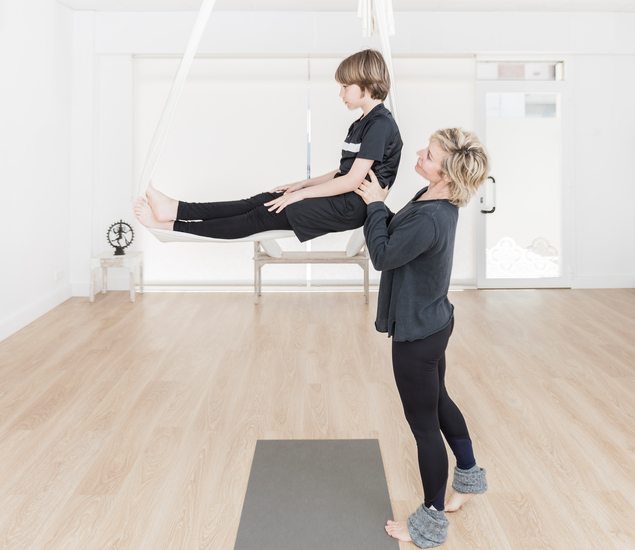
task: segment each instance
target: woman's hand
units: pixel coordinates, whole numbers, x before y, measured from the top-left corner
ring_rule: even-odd
[[[305,198],[301,190],[293,192],[288,192],[281,196],[275,199],[264,204],[265,207],[269,207],[268,210],[270,212],[275,210],[275,213],[280,213],[287,205],[295,203],[301,201]]]
[[[362,197],[362,198],[367,205],[373,202],[384,202],[388,193],[388,188],[384,189],[379,183],[377,178],[372,170],[369,170],[369,174],[371,178],[371,181],[364,180],[355,192]]]

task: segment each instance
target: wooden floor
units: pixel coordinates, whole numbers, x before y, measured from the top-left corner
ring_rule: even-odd
[[[90,305],[85,297],[70,300],[0,344],[0,549],[232,550],[234,544],[256,439],[379,438],[395,515],[402,520],[423,500],[413,443],[392,378],[389,339],[373,330],[376,295],[366,307],[362,294],[332,293],[265,294],[255,307],[252,294],[144,294],[130,304],[126,292],[111,292]],[[450,535],[443,549],[635,549],[635,290],[543,291],[467,291],[450,293],[456,308],[456,325],[448,353],[448,388],[468,420],[479,464],[487,469],[490,490],[450,516]]]

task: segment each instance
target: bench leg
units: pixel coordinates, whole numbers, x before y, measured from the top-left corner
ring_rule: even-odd
[[[260,268],[257,260],[254,260],[254,303],[258,305],[258,298],[260,295]]]
[[[369,305],[369,265],[367,260],[364,265],[364,283],[365,303]]]
[[[101,270],[102,274],[101,281],[101,292],[102,294],[106,294],[107,290],[107,267],[102,267]]]
[[[259,283],[258,278],[259,274],[259,270],[256,262],[254,262],[254,303],[258,305],[259,287]]]
[[[258,287],[258,276],[259,272],[258,267],[258,263],[256,259],[260,247],[260,243],[256,240],[254,243],[254,303],[258,305],[258,294],[259,296]]]
[[[92,268],[91,270],[90,281],[89,300],[90,304],[94,302],[95,288],[95,274],[96,268]]]
[[[134,266],[130,271],[130,302],[134,302],[135,300],[135,285]]]

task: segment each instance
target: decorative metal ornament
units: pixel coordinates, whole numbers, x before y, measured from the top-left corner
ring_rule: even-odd
[[[124,249],[130,245],[134,238],[134,232],[131,226],[127,223],[121,220],[113,224],[109,228],[107,234],[108,243],[115,248],[114,256],[125,255]]]

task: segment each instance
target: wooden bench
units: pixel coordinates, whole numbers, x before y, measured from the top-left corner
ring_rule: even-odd
[[[261,294],[262,288],[262,267],[267,264],[355,264],[360,266],[364,271],[364,287],[365,303],[369,304],[369,257],[365,245],[361,249],[357,254],[350,256],[344,251],[299,251],[281,252],[272,257],[264,248],[261,241],[254,241],[254,302],[258,304],[258,298]]]

